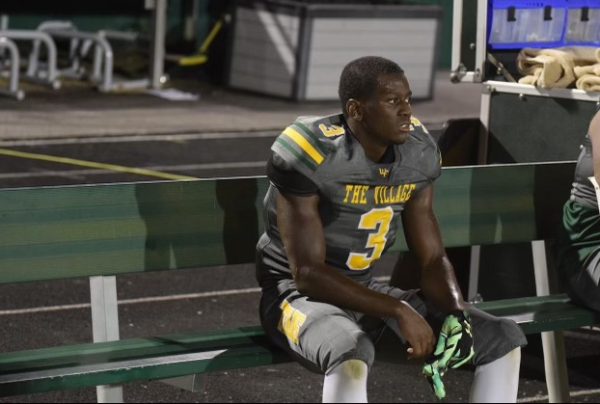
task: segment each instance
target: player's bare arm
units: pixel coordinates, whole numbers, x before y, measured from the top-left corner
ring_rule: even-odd
[[[412,198],[406,205],[402,217],[405,235],[409,247],[416,256],[419,262],[422,271],[421,276],[421,287],[424,294],[438,309],[449,312],[464,310],[465,303],[456,279],[453,268],[445,252],[438,223],[433,210],[433,188],[431,184]]]
[[[432,353],[435,342],[435,337],[431,328],[423,318],[407,303],[369,289],[341,274],[325,264],[325,243],[322,225],[318,210],[319,197],[315,195],[311,196],[296,196],[280,194],[277,200],[278,224],[285,247],[294,279],[298,289],[301,293],[316,300],[381,318],[394,318],[398,321],[401,330],[412,350],[408,357],[415,358],[424,358]]]

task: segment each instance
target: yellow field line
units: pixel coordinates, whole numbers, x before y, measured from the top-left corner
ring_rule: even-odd
[[[196,177],[186,176],[161,172],[157,171],[123,166],[111,164],[101,163],[75,159],[41,154],[24,152],[0,148],[0,155],[37,160],[46,161],[56,163],[87,167],[138,175],[154,177],[163,179],[188,181],[197,179]]]

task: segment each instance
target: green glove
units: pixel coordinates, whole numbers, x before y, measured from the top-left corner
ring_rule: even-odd
[[[439,400],[442,400],[446,395],[445,389],[442,381],[443,371],[441,373],[438,366],[438,362],[435,360],[432,362],[426,363],[423,368],[423,373],[426,377],[427,381],[429,382],[432,389],[434,393]]]
[[[473,340],[471,325],[467,313],[463,312],[448,315],[445,320],[442,327],[434,355],[443,374],[449,368],[455,369],[471,361],[474,355]]]
[[[471,361],[474,355],[473,342],[471,326],[467,313],[460,312],[447,316],[443,324],[435,351],[432,356],[425,364],[422,371],[436,396],[440,400],[444,398],[446,394],[444,386],[442,381],[442,377],[449,368],[455,369]]]

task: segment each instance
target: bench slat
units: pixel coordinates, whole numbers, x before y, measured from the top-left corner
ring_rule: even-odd
[[[284,353],[271,346],[260,327],[249,327],[224,332],[194,335],[179,335],[142,339],[133,339],[91,344],[85,344],[3,354],[0,358],[0,396],[87,387],[108,384],[118,384],[136,380],[148,380],[169,378],[191,374],[280,363],[291,360]]]
[[[213,179],[179,182],[157,182],[0,190],[0,218],[3,224],[0,234],[0,283],[55,279],[96,275],[109,275],[171,269],[181,269],[254,262],[255,245],[262,230],[262,202],[269,183],[264,176],[234,179]],[[552,237],[562,206],[568,195],[574,168],[574,162],[444,168],[442,176],[436,183],[435,210],[439,220],[445,246],[452,247],[520,242]],[[392,250],[407,250],[404,238],[399,236]]]
[[[573,304],[566,294],[538,297],[531,297],[499,300],[477,304],[477,307],[493,315],[512,318],[518,323],[526,334],[532,334],[541,332],[572,329],[600,324],[600,314],[586,308]]]
[[[118,384],[139,380],[163,379],[197,373],[259,366],[287,362],[291,360],[287,355],[270,344],[261,327],[247,327],[234,330],[203,334],[177,335],[144,339],[133,339],[91,344],[85,344],[9,353],[0,355],[0,396],[87,387],[103,384]],[[477,307],[495,315],[512,317],[527,334],[576,328],[600,324],[600,314],[572,304],[565,294],[551,296],[510,299],[479,303]]]

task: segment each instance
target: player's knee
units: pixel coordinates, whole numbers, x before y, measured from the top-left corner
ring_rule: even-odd
[[[348,332],[336,337],[334,344],[336,348],[329,367],[330,371],[334,367],[342,363],[347,362],[347,371],[356,373],[360,367],[357,362],[366,364],[367,370],[372,365],[375,355],[375,348],[373,343],[366,333],[362,332]]]
[[[344,376],[350,380],[362,380],[367,376],[368,372],[368,365],[364,361],[356,359],[352,359],[346,361],[339,365],[340,369]]]
[[[505,355],[506,360],[514,367],[518,369],[520,367],[521,357],[521,347],[517,347]]]
[[[482,350],[487,353],[475,360],[476,364],[487,363],[501,358],[510,359],[520,363],[520,347],[527,345],[527,340],[522,330],[517,323],[511,320],[503,318],[496,318],[479,329],[479,330],[486,339],[485,345],[489,348]],[[474,333],[478,332],[476,329]]]
[[[523,345],[520,343],[515,343],[526,339],[522,330],[516,322],[507,319],[499,318],[497,325],[497,333],[496,335],[504,340],[515,341],[514,345]]]

